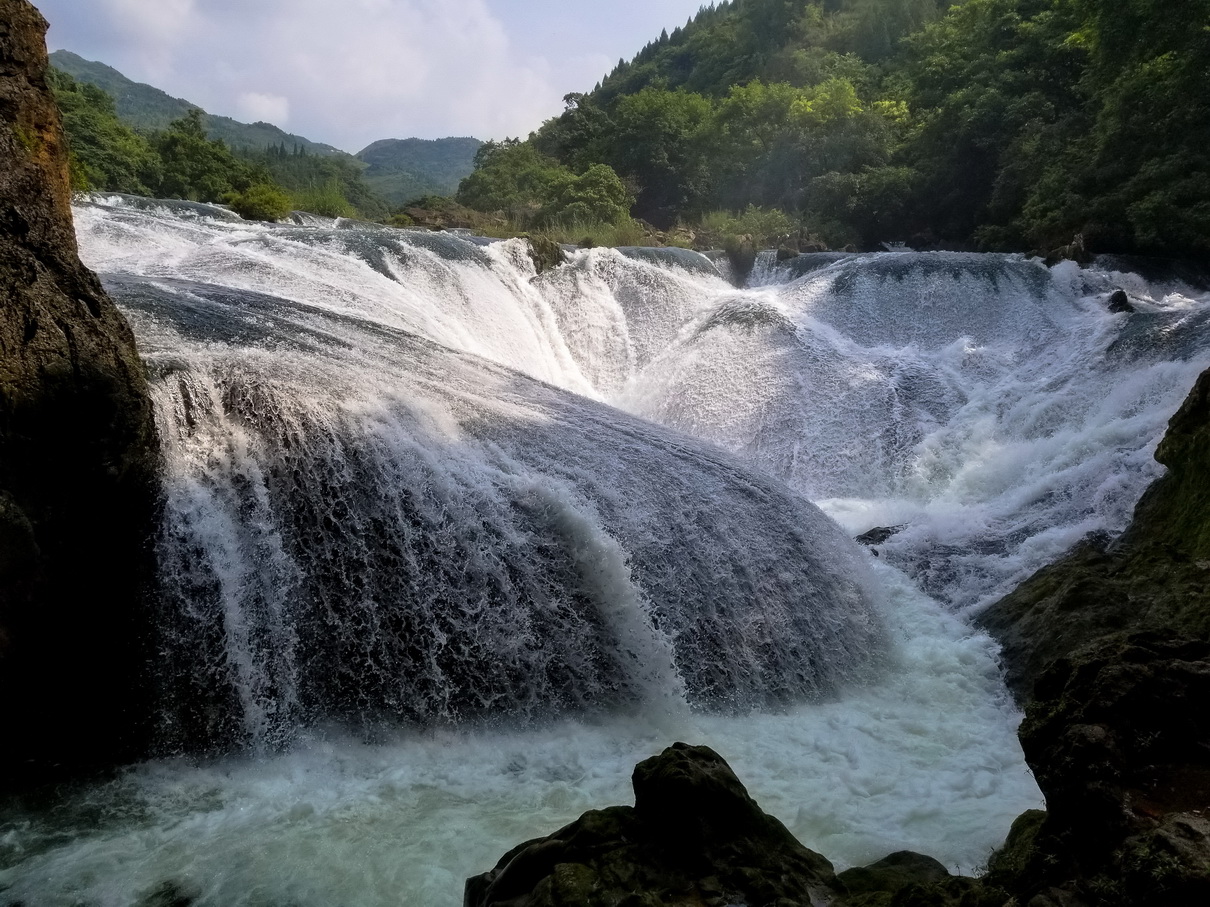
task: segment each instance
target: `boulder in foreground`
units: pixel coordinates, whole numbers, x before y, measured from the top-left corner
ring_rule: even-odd
[[[633,776],[635,806],[591,811],[553,835],[524,843],[506,854],[493,870],[467,880],[465,907],[691,907],[722,907],[733,904],[822,906],[834,902],[837,881],[829,861],[802,846],[778,820],[762,812],[724,760],[708,747],[678,743],[636,766]]]

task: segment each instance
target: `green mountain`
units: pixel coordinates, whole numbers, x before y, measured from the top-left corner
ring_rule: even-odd
[[[378,140],[355,157],[330,145],[315,142],[264,122],[248,124],[226,117],[202,113],[202,123],[208,139],[222,141],[234,152],[266,166],[273,179],[319,213],[341,214],[358,212],[369,217],[383,217],[389,208],[424,195],[453,195],[462,179],[472,173],[474,157],[482,143],[477,139],[465,137],[424,140],[415,138]],[[143,134],[163,130],[199,106],[172,96],[153,86],[135,82],[108,65],[86,60],[64,49],[50,54],[53,67],[82,83],[99,87],[114,100],[117,116],[124,124]]]
[[[453,195],[461,181],[473,171],[475,155],[483,143],[478,139],[467,137],[453,137],[434,140],[409,139],[388,139],[376,141],[355,156],[368,166],[362,177],[370,188],[393,204],[399,204],[426,195]]]
[[[1210,59],[1210,0],[1131,0],[819,0],[731,0],[705,7],[684,26],[662,34],[628,61],[622,59],[592,92],[566,95],[567,110],[544,124],[529,142],[543,156],[580,174],[595,164],[608,165],[637,192],[633,213],[661,227],[700,223],[719,210],[779,209],[797,220],[799,242],[866,246],[900,238],[917,247],[978,248],[1073,255],[1128,252],[1204,258],[1210,251],[1210,94],[1204,90]],[[498,172],[511,160],[512,171],[484,175],[518,184],[519,156],[479,155]],[[520,198],[514,206],[540,207],[545,198]]]
[[[114,98],[118,117],[138,131],[161,130],[199,106],[186,100],[172,97],[158,88],[131,80],[115,69],[99,62],[88,61],[66,50],[58,50],[50,55],[51,65],[81,81],[101,88]],[[308,154],[327,155],[345,154],[333,146],[314,142],[264,122],[246,124],[227,117],[204,114],[203,122],[208,138],[223,140],[231,149],[262,151],[271,146],[304,149]]]

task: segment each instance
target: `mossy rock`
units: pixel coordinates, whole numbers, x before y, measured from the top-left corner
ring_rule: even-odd
[[[564,264],[566,260],[566,255],[559,242],[549,236],[542,234],[534,234],[526,237],[529,249],[529,255],[534,265],[536,272],[540,274]]]

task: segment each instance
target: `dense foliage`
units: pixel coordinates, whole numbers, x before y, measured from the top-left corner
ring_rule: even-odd
[[[95,86],[77,82],[70,76],[52,69],[49,75],[51,85],[61,110],[70,141],[73,184],[78,188],[110,189],[146,195],[154,193],[162,179],[162,163],[145,136],[136,133],[118,119],[112,97]]]
[[[359,152],[355,157],[366,165],[363,176],[366,184],[389,203],[397,205],[429,195],[453,195],[462,179],[472,171],[474,157],[482,144],[478,139],[466,137],[451,137],[432,140],[415,138],[379,140]]]
[[[1090,250],[1198,254],[1210,253],[1210,98],[1204,89],[1210,68],[1210,0],[1174,4],[1149,0],[735,0],[703,8],[697,17],[619,64],[592,93],[567,95],[566,109],[523,143],[508,145],[513,181],[504,190],[498,161],[485,157],[458,197],[480,210],[543,210],[548,176],[559,166],[576,175],[605,164],[620,176],[637,200],[632,213],[665,228],[678,221],[699,225],[709,212],[772,209],[793,215],[802,236],[815,235],[834,245],[904,239],[916,244],[1047,250],[1070,242],[1079,233]]]
[[[278,220],[296,208],[323,215],[382,217],[388,213],[387,204],[372,192],[362,179],[362,165],[351,157],[312,153],[304,146],[272,145],[261,151],[232,150],[225,141],[211,137],[206,128],[207,116],[194,107],[162,129],[138,133],[119,118],[113,98],[100,88],[52,68],[50,78],[70,142],[74,185],[79,189],[91,189],[210,202],[230,202],[240,215],[253,219]]]

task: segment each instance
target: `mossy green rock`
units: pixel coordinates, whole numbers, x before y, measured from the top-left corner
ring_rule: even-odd
[[[0,751],[0,784],[21,776],[128,757],[139,751],[139,715],[146,714],[138,674],[145,631],[141,621],[140,594],[151,575],[147,541],[154,517],[158,450],[150,398],[130,328],[78,257],[71,217],[67,151],[58,112],[46,83],[45,19],[25,0],[0,0],[0,720],[5,742]]]
[[[567,257],[562,247],[556,240],[549,236],[541,234],[535,234],[527,237],[529,248],[529,255],[534,265],[536,272],[540,274],[566,263]]]
[[[1035,682],[1047,665],[1090,643],[1112,636],[1149,629],[1175,632],[1191,639],[1210,640],[1210,373],[1203,373],[1179,411],[1173,417],[1155,456],[1169,471],[1149,487],[1137,506],[1130,526],[1118,539],[1096,538],[1080,544],[1068,556],[1043,569],[978,617],[977,622],[1000,641],[1007,681],[1020,701],[1026,701]]]

